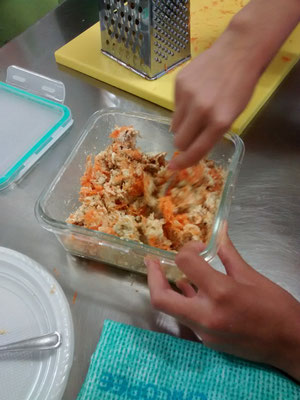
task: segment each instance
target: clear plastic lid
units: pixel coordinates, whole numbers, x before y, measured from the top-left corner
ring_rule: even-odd
[[[12,66],[8,68],[7,77],[7,83],[0,83],[0,190],[4,189],[21,178],[35,163],[73,123],[72,117],[69,108],[62,104],[65,92],[63,83],[58,81],[54,81],[48,78],[17,67]]]

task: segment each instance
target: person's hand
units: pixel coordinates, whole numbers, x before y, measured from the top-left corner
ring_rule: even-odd
[[[226,29],[213,45],[194,60],[178,74],[175,89],[175,110],[171,128],[175,134],[175,145],[182,153],[169,164],[170,169],[179,169],[189,167],[206,155],[231,125],[247,104],[252,94],[254,87],[262,73],[292,30],[298,25],[300,16],[300,0],[274,0],[270,3],[263,0],[252,0],[234,16]]]
[[[300,381],[300,303],[286,291],[260,274],[247,264],[235,249],[227,235],[220,248],[219,256],[226,270],[226,275],[214,269],[200,257],[199,253],[203,250],[203,244],[196,242],[191,242],[184,246],[176,257],[176,264],[188,279],[176,283],[182,294],[172,289],[165,277],[159,263],[156,259],[146,257],[145,261],[148,271],[148,281],[152,305],[156,308],[179,319],[201,337],[205,345],[214,349],[232,354],[247,359],[272,365],[286,372]]]
[[[249,50],[236,42],[229,31],[222,35],[214,45],[192,61],[177,75],[175,90],[175,108],[171,128],[175,135],[174,144],[182,152],[170,164],[170,169],[179,169],[189,167],[206,155],[220,138],[224,135],[236,118],[242,111],[248,103],[260,74],[250,57]]]

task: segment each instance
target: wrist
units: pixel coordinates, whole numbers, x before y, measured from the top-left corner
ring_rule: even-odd
[[[226,31],[227,41],[228,41],[235,54],[238,54],[240,62],[245,64],[251,72],[259,78],[263,72],[269,60],[266,56],[264,41],[260,41],[257,37],[257,33],[251,19],[246,15],[239,13],[232,19]]]
[[[219,52],[223,52],[224,56],[224,59],[234,63],[236,67],[242,72],[246,79],[251,79],[252,76],[256,82],[259,78],[263,69],[263,61],[257,48],[253,44],[253,39],[248,31],[245,27],[241,26],[240,22],[236,23],[232,21],[232,22],[226,30],[215,43],[215,48],[218,48]]]
[[[231,35],[236,45],[244,48],[245,57],[258,74],[261,75],[284,41],[296,26],[300,20],[300,4],[299,0],[273,0],[271,3],[264,0],[253,0],[234,16],[225,32]]]
[[[295,303],[293,303],[287,318],[283,317],[285,321],[282,327],[281,334],[279,338],[279,348],[275,349],[278,356],[277,360],[272,364],[276,367],[284,371],[291,376],[300,383],[300,304],[295,299]]]

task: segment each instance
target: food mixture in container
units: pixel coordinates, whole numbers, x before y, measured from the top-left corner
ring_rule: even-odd
[[[175,173],[169,170],[166,158],[166,153],[145,153],[136,147],[136,138],[140,133],[131,126],[123,126],[114,130],[111,134],[112,144],[93,158],[90,154],[87,158],[85,172],[81,179],[81,185],[79,200],[81,204],[77,210],[70,214],[66,222],[127,239],[136,241],[165,250],[177,252],[187,242],[191,240],[199,240],[205,243],[209,241],[215,215],[218,209],[225,178],[225,170],[213,161],[205,159],[193,166]]]

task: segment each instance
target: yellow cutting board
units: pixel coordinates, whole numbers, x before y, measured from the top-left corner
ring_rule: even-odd
[[[56,61],[61,64],[105,82],[171,110],[174,109],[173,91],[176,74],[182,67],[178,68],[155,81],[148,81],[115,62],[100,52],[101,45],[100,36],[100,24],[98,23],[93,26],[55,52]],[[214,41],[224,30],[235,13],[237,13],[249,0],[206,0],[205,2],[197,0],[191,0],[191,33],[192,53],[193,57],[211,46]],[[234,123],[231,129],[240,134],[271,95],[298,60],[300,51],[300,23],[287,40],[262,76],[251,100],[247,107]]]

